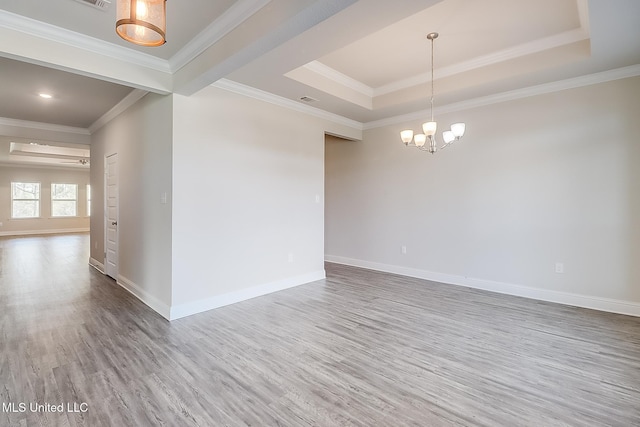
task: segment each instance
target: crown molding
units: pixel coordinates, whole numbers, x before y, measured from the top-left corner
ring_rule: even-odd
[[[590,34],[590,26],[588,6],[588,0],[577,0],[577,4],[580,27],[588,34]]]
[[[640,64],[634,65],[587,75],[529,87],[449,104],[434,108],[434,113],[440,115],[514,100],[581,87],[632,77],[640,76]],[[365,123],[362,130],[366,130],[418,120],[422,120],[431,113],[426,109],[406,114]]]
[[[315,60],[303,65],[303,68],[322,76],[332,81],[371,98],[374,96],[374,89],[367,85],[340,72],[316,60]]]
[[[200,54],[205,50],[228,34],[258,11],[272,1],[270,0],[239,0],[188,43],[169,60],[170,69],[174,72],[180,69]]]
[[[510,48],[505,49],[486,55],[481,56],[446,67],[436,68],[434,71],[434,80],[437,80],[476,69],[507,61],[581,41],[589,38],[589,34],[582,28],[578,28],[551,36],[539,39]],[[379,96],[405,89],[429,82],[431,78],[430,72],[426,72],[418,75],[384,85],[373,89],[373,96]]]
[[[627,78],[640,76],[640,64],[634,65],[564,80],[529,87],[445,105],[435,108],[435,114],[445,114],[529,97],[597,84]],[[221,79],[210,86],[230,91],[296,111],[304,113],[358,130],[366,130],[423,119],[430,112],[426,109],[406,114],[369,122],[363,123],[285,98],[226,79]],[[108,112],[95,122],[88,129],[6,118],[0,117],[0,126],[9,126],[56,132],[84,135],[90,135],[143,97],[148,92],[136,89]]]
[[[84,135],[90,135],[89,130],[85,128],[74,127],[38,122],[29,121],[0,117],[0,126],[9,126],[23,128],[55,132]]]
[[[94,133],[117,116],[134,104],[148,93],[148,91],[138,89],[134,89],[117,104],[93,123],[89,126],[88,130],[90,134]]]
[[[318,118],[327,120],[337,124],[347,126],[361,131],[364,128],[362,123],[351,119],[313,107],[261,90],[226,79],[221,79],[211,85],[211,86],[233,92],[276,105],[292,110],[304,113]]]
[[[640,76],[640,64],[630,66],[563,80],[472,99],[440,106],[435,108],[435,114],[445,114],[519,99],[607,82],[632,77]],[[300,112],[308,114],[359,130],[366,130],[423,119],[430,113],[427,109],[374,121],[363,123],[313,107],[306,105],[245,85],[226,79],[221,79],[210,86],[223,89],[267,102]]]
[[[143,97],[149,92],[138,89],[134,89],[117,104],[87,128],[80,128],[36,122],[4,118],[0,117],[0,125],[10,126],[56,132],[70,133],[84,135],[91,135]]]
[[[128,48],[120,46],[79,33],[19,15],[6,11],[0,9],[0,26],[32,36],[51,40],[69,46],[89,51],[127,62],[135,65],[153,69],[158,71],[167,73],[171,72],[168,61]]]

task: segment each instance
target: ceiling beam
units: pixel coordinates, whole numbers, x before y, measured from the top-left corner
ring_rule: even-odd
[[[0,10],[0,55],[5,57],[115,83],[161,94],[172,93],[172,76],[167,62],[129,49],[116,46],[61,28],[5,11]]]
[[[271,2],[248,19],[243,24],[226,35],[174,74],[174,92],[188,96],[226,76],[230,73],[245,65],[332,16],[356,2],[358,0],[317,0],[303,2],[299,0],[281,0]]]

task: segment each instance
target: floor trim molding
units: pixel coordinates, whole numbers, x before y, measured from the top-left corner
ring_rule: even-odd
[[[105,269],[104,264],[91,257],[90,257],[89,261],[89,265],[94,268],[98,271],[104,275],[106,273]]]
[[[170,307],[143,289],[132,281],[122,275],[118,275],[118,279],[116,283],[163,317],[168,320],[170,320]]]
[[[36,230],[10,231],[6,231],[0,232],[0,237],[19,236],[41,235],[56,234],[64,234],[85,233],[91,230],[88,228],[74,228],[70,229],[58,229]]]
[[[255,286],[219,295],[210,298],[172,306],[170,312],[169,320],[174,320],[213,309],[243,301],[268,294],[319,280],[326,279],[326,274],[324,270],[320,270],[306,274],[262,284]]]
[[[340,264],[396,274],[448,284],[467,287],[516,296],[603,311],[640,317],[640,303],[578,294],[531,287],[507,283],[440,273],[400,266],[373,262],[332,255],[325,255],[325,261]]]

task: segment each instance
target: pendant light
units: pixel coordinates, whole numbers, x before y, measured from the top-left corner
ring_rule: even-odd
[[[414,134],[414,130],[404,130],[400,133],[402,142],[408,146],[410,145],[424,151],[428,151],[433,154],[438,150],[436,138],[437,123],[434,119],[434,115],[433,111],[434,105],[434,40],[440,35],[436,32],[432,32],[427,35],[427,39],[431,40],[431,86],[430,109],[431,114],[430,121],[423,123],[422,127],[423,133]],[[465,123],[454,123],[449,130],[443,132],[443,138],[444,144],[441,148],[445,148],[449,145],[458,140],[465,134]],[[427,139],[430,143],[427,145]]]
[[[118,0],[117,5],[117,14],[116,31],[119,36],[128,41],[137,45],[149,47],[162,46],[166,41],[165,37],[166,27],[166,0]]]

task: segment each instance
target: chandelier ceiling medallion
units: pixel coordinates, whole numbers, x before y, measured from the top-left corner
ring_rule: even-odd
[[[118,0],[117,5],[117,12],[116,33],[125,40],[138,45],[149,47],[162,46],[166,41],[165,37],[166,27],[166,0]]]
[[[433,154],[438,150],[436,136],[437,124],[434,118],[433,107],[434,109],[434,40],[440,35],[436,32],[432,32],[427,35],[427,39],[431,40],[431,91],[430,104],[431,120],[422,124],[423,133],[414,134],[414,130],[404,130],[400,133],[402,141],[408,146],[413,146],[424,151],[428,151]],[[462,137],[465,131],[465,123],[454,123],[449,130],[443,132],[443,138],[444,144],[440,149],[445,148]],[[429,141],[428,145],[425,143]]]

